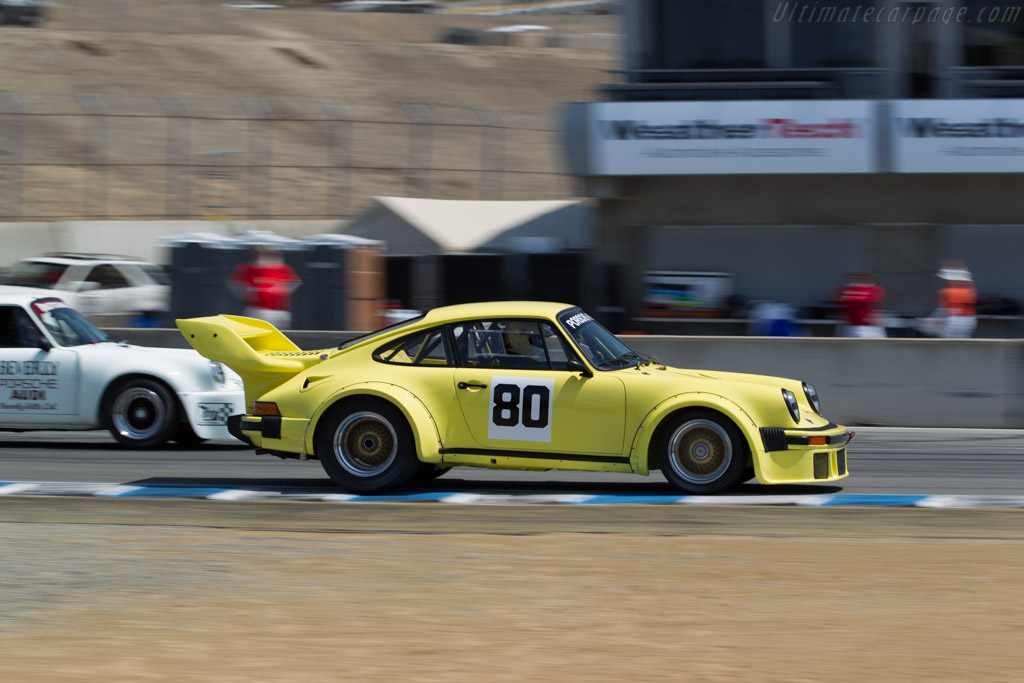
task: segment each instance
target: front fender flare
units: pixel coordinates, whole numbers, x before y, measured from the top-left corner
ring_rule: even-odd
[[[305,435],[305,445],[308,453],[315,453],[315,437],[316,429],[323,415],[339,401],[359,396],[370,396],[388,401],[401,411],[412,429],[416,445],[417,456],[422,462],[437,463],[441,461],[440,449],[441,445],[440,435],[435,421],[423,402],[411,392],[403,387],[385,382],[362,382],[344,387],[335,392],[323,401],[313,414]]]
[[[675,413],[691,408],[704,408],[716,411],[729,418],[738,428],[746,440],[751,453],[755,470],[760,476],[760,468],[758,455],[759,433],[758,426],[745,410],[731,400],[721,395],[704,392],[689,392],[669,397],[652,408],[643,419],[634,437],[630,453],[631,467],[636,474],[649,475],[648,456],[652,440],[658,432],[658,427]]]

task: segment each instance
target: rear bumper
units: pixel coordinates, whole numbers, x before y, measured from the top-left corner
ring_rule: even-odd
[[[238,420],[238,430],[244,439],[257,448],[290,453],[306,454],[305,435],[310,421],[303,418],[293,418],[270,416],[239,415]]]
[[[755,471],[760,482],[767,484],[827,482],[842,479],[849,475],[847,460],[847,445],[854,434],[844,426],[831,423],[824,428],[809,430],[774,428],[760,428],[763,449],[755,457]]]

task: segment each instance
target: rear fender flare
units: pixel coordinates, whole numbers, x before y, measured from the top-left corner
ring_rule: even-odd
[[[439,463],[441,459],[440,449],[441,443],[439,432],[435,421],[427,408],[413,393],[402,387],[384,382],[365,382],[344,387],[327,398],[317,409],[312,416],[305,437],[305,445],[308,453],[314,453],[316,429],[325,413],[340,401],[357,397],[372,397],[386,400],[400,410],[410,425],[415,439],[417,458],[423,462]]]
[[[692,408],[706,408],[720,413],[735,424],[747,442],[756,473],[760,475],[759,453],[760,433],[757,425],[745,410],[731,400],[721,395],[703,392],[692,392],[673,396],[656,405],[644,418],[634,438],[630,453],[631,466],[636,474],[649,475],[648,461],[652,444],[656,445],[656,439],[660,434],[660,427],[675,414]]]

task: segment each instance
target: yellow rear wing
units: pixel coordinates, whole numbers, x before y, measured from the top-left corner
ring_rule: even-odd
[[[190,345],[204,357],[221,362],[239,374],[244,384],[247,406],[251,406],[253,401],[296,374],[320,362],[330,350],[302,350],[269,322],[253,318],[230,315],[219,315],[176,320],[176,325]]]

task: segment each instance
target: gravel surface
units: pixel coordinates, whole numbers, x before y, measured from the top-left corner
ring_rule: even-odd
[[[829,510],[633,507],[587,510],[555,508],[247,503],[10,498],[0,501],[1,560],[0,681],[292,681],[297,680],[410,681],[685,680],[704,681],[1021,681],[1024,512],[988,510]]]

